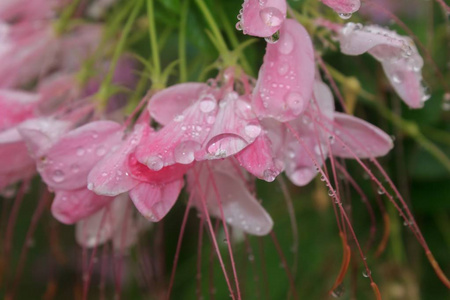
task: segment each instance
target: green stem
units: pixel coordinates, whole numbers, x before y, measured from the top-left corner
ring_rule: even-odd
[[[57,34],[61,34],[67,29],[69,22],[69,21],[79,4],[80,0],[73,0],[69,5],[62,13],[60,18],[56,24],[55,29],[55,30]]]
[[[158,47],[157,39],[155,22],[154,13],[154,0],[147,0],[147,13],[149,25],[149,32],[152,56],[153,64],[153,70],[154,82],[159,80],[158,79],[160,78],[161,70]]]
[[[141,8],[142,1],[138,0],[129,17],[124,27],[122,34],[116,47],[111,62],[109,70],[107,75],[103,81],[99,90],[98,95],[100,102],[100,107],[104,108],[109,97],[109,90],[114,72],[116,68],[119,59],[125,47],[126,42],[127,38],[136,19],[140,8]]]
[[[223,57],[224,60],[227,64],[229,61],[229,51],[227,47],[224,39],[212,15],[207,6],[203,0],[195,0],[197,4],[197,5],[202,12],[215,37],[217,44],[218,50]]]
[[[189,9],[189,0],[184,0],[182,8],[180,21],[179,44],[178,49],[179,47],[180,75],[180,82],[186,82],[187,80],[187,72],[186,49],[186,37],[187,17]]]

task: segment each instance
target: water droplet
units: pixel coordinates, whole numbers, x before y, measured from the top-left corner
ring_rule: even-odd
[[[276,171],[269,169],[265,169],[263,173],[263,179],[268,182],[273,182],[278,174],[277,173]]]
[[[85,152],[84,148],[80,147],[78,147],[76,151],[76,155],[79,156],[83,156]]]
[[[175,116],[173,120],[176,122],[180,122],[184,120],[185,116],[183,115],[179,115]]]
[[[243,28],[242,27],[241,21],[238,21],[235,26],[235,27],[238,31],[242,31]]]
[[[330,197],[334,197],[334,193],[333,190],[330,189],[328,192],[328,194]]]
[[[340,18],[346,20],[352,17],[352,13],[340,13],[338,14]]]
[[[287,54],[291,53],[294,48],[294,39],[291,34],[287,33],[285,33],[280,41],[279,45],[278,46],[278,51],[283,54],[287,55]]]
[[[266,7],[259,12],[260,17],[265,24],[270,27],[276,27],[281,25],[284,20],[284,16],[282,12],[278,9],[274,7]]]
[[[369,270],[364,270],[362,273],[363,276],[367,278],[371,275],[371,271]]]
[[[258,123],[254,122],[253,124],[253,122],[246,125],[244,130],[245,130],[246,135],[253,139],[259,136],[261,132],[261,127]]]
[[[338,298],[342,297],[345,292],[345,288],[343,284],[342,283],[332,291],[332,295],[334,298]]]
[[[175,148],[174,151],[174,157],[176,162],[182,164],[188,164],[194,161],[195,157],[195,151],[196,151],[200,148],[200,144],[194,141],[187,141],[179,143]]]
[[[55,170],[52,175],[52,178],[54,182],[59,183],[63,181],[64,181],[65,177],[65,175],[63,171],[61,170]]]
[[[208,113],[212,111],[216,108],[217,104],[214,97],[211,95],[207,95],[205,96],[204,96],[200,103],[200,110],[205,113]]]
[[[296,92],[290,92],[285,96],[285,100],[288,106],[292,111],[295,115],[297,115],[301,113],[304,109],[305,105],[305,102],[300,94]]]
[[[402,82],[401,78],[399,74],[394,74],[392,77],[392,81],[397,84],[401,83]]]
[[[379,187],[377,192],[378,192],[379,195],[383,195],[385,193],[383,189],[380,187]]]
[[[161,158],[157,156],[152,156],[147,159],[147,165],[151,170],[158,171],[162,169],[164,165],[164,164]]]
[[[279,38],[279,31],[278,31],[276,32],[272,35],[273,36],[267,37],[266,36],[265,41],[270,44],[274,44],[278,42]]]
[[[224,237],[223,242],[227,244],[228,242],[229,241],[225,238]]]
[[[289,70],[289,64],[285,62],[281,62],[283,63],[280,63],[277,70],[279,75],[282,76],[286,75]]]

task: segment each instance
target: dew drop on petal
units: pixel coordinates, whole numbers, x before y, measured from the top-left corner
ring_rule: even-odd
[[[261,128],[259,124],[255,123],[250,123],[245,126],[245,131],[246,135],[250,137],[250,138],[254,138],[258,137],[261,132]]]
[[[96,149],[96,153],[98,156],[102,156],[106,154],[106,148],[104,146],[100,146]]]
[[[182,164],[188,164],[194,161],[195,157],[195,151],[197,151],[200,147],[200,146],[197,142],[193,141],[186,141],[177,145],[174,150],[174,157],[176,162]]]
[[[241,21],[238,21],[235,26],[235,27],[238,31],[242,31],[242,28]]]
[[[291,34],[287,33],[285,33],[283,37],[280,41],[280,43],[278,47],[278,51],[282,54],[284,54],[286,55],[291,53],[294,48],[294,39]]]
[[[284,20],[284,16],[280,10],[274,7],[266,7],[259,12],[260,17],[262,20],[267,26],[274,27],[280,26]]]
[[[277,69],[279,75],[282,76],[283,76],[287,74],[289,70],[289,64],[285,62],[281,62],[283,63],[280,63]]]
[[[153,157],[149,157],[147,161],[147,165],[151,170],[158,171],[162,169],[164,165],[164,164],[161,158],[157,156],[151,156]]]
[[[338,14],[340,18],[346,20],[352,17],[352,13],[340,13]]]
[[[85,152],[85,149],[82,147],[78,147],[80,148],[77,148],[76,152],[77,156],[83,156]]]
[[[278,31],[276,32],[272,35],[273,36],[267,37],[266,36],[265,40],[267,43],[274,44],[278,42],[279,38],[279,31]]]
[[[295,114],[300,114],[303,110],[304,106],[304,102],[302,97],[299,93],[295,92],[290,92],[285,96],[285,100],[288,106],[292,111]]]
[[[277,175],[277,172],[274,171],[270,169],[266,169],[263,173],[263,179],[268,182],[273,182],[275,179]]]
[[[61,170],[55,170],[52,175],[52,178],[54,182],[59,183],[64,181],[65,177],[65,175],[63,171]]]
[[[201,100],[200,105],[200,110],[205,113],[208,113],[212,111],[216,108],[217,105],[215,99],[211,96],[205,96],[204,99]]]

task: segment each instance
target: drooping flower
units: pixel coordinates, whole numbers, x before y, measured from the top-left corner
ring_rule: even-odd
[[[239,20],[236,26],[238,29],[243,30],[244,34],[260,37],[269,37],[275,34],[281,27],[286,18],[286,13],[287,7],[286,0],[245,0],[242,6],[242,9],[239,14],[238,18]]]
[[[256,86],[253,92],[252,102],[252,106],[258,118],[273,118],[281,122],[292,120],[299,116],[307,107],[311,98],[315,71],[314,58],[314,54],[311,39],[304,27],[294,20],[288,19],[284,23],[280,30],[280,38],[278,42],[274,44],[268,44],[264,58],[264,62],[259,72]]]
[[[55,198],[52,205],[52,214],[60,221],[67,224],[73,223],[96,212],[110,202],[112,198],[97,195],[87,189],[87,175],[100,158],[104,156],[113,146],[119,143],[121,136],[121,126],[116,123],[108,121],[98,121],[86,124],[63,135],[55,132],[55,128],[50,127],[37,129],[26,124],[21,125],[20,132],[28,146],[30,153],[36,161],[38,171],[44,181],[55,193]],[[48,135],[59,136],[57,140],[48,141]]]
[[[342,53],[349,55],[359,55],[367,52],[381,63],[384,71],[393,88],[404,102],[412,108],[421,108],[426,100],[430,97],[425,87],[422,83],[422,77],[421,72],[423,65],[423,60],[413,42],[409,37],[401,36],[394,32],[375,25],[363,26],[360,24],[348,23],[340,30],[339,37]]]

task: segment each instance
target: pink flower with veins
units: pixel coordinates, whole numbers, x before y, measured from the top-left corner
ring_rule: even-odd
[[[339,31],[339,39],[342,53],[349,55],[359,55],[367,52],[381,63],[385,73],[394,89],[403,101],[412,108],[421,108],[430,96],[422,83],[422,77],[421,70],[423,66],[423,60],[413,42],[409,37],[401,36],[394,32],[375,25],[363,26],[360,24],[348,23]]]
[[[151,221],[155,222],[161,220],[173,206],[184,184],[183,176],[187,170],[192,165],[186,165],[176,164],[162,168],[157,171],[151,170],[146,166],[137,161],[135,154],[136,147],[145,139],[154,134],[153,130],[145,123],[140,123],[135,125],[134,129],[124,140],[99,162],[95,166],[90,172],[88,178],[88,189],[100,195],[113,196],[128,192],[132,200],[136,207],[142,215]]]
[[[248,183],[249,176],[244,170],[237,165],[233,165],[232,158],[222,160],[218,160],[203,162],[196,164],[193,169],[188,171],[187,175],[188,189],[193,198],[194,204],[200,212],[205,213],[203,206],[204,203],[209,214],[220,219],[222,218],[221,210],[223,211],[224,221],[235,228],[237,228],[249,234],[260,236],[268,234],[272,230],[273,222],[270,216],[260,204],[248,187]]]
[[[343,18],[347,19],[351,17],[351,16],[354,12],[358,11],[361,5],[360,0],[321,0],[324,4],[331,8]]]
[[[254,141],[262,131],[257,119],[251,108],[249,100],[233,91],[229,91],[227,87],[221,90],[211,88],[206,85],[194,83],[176,85],[154,95],[149,103],[149,112],[158,120],[164,123],[164,127],[149,138],[136,149],[136,156],[138,161],[146,165],[151,169],[157,171],[165,166],[169,166],[176,163],[186,164],[207,159],[222,158],[236,154]]]
[[[287,7],[286,0],[245,0],[242,6],[242,8],[238,16],[239,21],[236,25],[237,29],[243,30],[244,34],[261,37],[269,37],[276,33],[281,27],[286,18],[286,13]]]
[[[112,198],[97,195],[87,189],[87,175],[100,158],[104,156],[112,147],[120,142],[122,128],[119,124],[107,121],[92,122],[63,134],[63,132],[56,132],[56,128],[52,126],[38,128],[23,123],[19,130],[27,144],[30,152],[36,162],[38,171],[49,188],[55,192],[55,198],[52,205],[52,212],[55,218],[63,223],[70,224],[94,213],[111,202]],[[62,129],[67,130],[68,123]],[[54,136],[50,141],[49,136]]]
[[[278,42],[274,44],[268,44],[267,46],[263,64],[260,69],[257,82],[253,92],[252,102],[252,106],[258,118],[265,118],[270,117],[282,122],[290,121],[296,118],[305,111],[311,98],[315,71],[314,55],[312,41],[304,27],[294,20],[287,19],[284,23],[280,30],[280,38]]]

